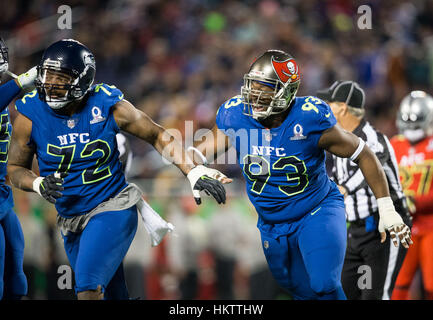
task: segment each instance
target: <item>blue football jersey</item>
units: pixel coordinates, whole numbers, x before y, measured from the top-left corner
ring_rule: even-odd
[[[0,218],[2,212],[6,212],[15,205],[13,203],[12,191],[10,187],[5,184],[5,178],[7,174],[7,170],[8,152],[12,130],[12,128],[9,117],[9,111],[7,107],[0,114]]]
[[[32,130],[29,144],[35,147],[41,177],[57,172],[64,172],[68,174],[64,180],[64,187],[63,196],[57,199],[55,206],[59,214],[64,217],[70,217],[87,213],[102,202],[114,196],[127,186],[119,158],[119,152],[117,146],[116,135],[119,131],[113,115],[112,106],[124,98],[122,92],[115,87],[104,84],[99,84],[92,87],[85,105],[81,110],[70,117],[57,114],[44,102],[40,100],[36,91],[31,92],[16,102],[17,110],[32,121]]]
[[[5,178],[7,174],[7,170],[8,152],[10,141],[12,129],[9,118],[9,111],[6,107],[0,114],[0,183],[3,184],[5,183]]]
[[[12,124],[11,126],[8,107],[9,103],[20,93],[21,89],[15,82],[14,80],[11,80],[0,87],[0,219],[2,218],[2,214],[6,213],[14,206],[11,187],[5,184],[6,180],[7,171],[8,153],[12,130]]]
[[[249,198],[255,207],[261,219],[267,222],[275,223],[295,221],[318,206],[332,188],[336,188],[335,183],[330,180],[327,174],[325,164],[325,151],[318,147],[318,142],[324,130],[331,128],[336,124],[336,120],[329,106],[321,100],[312,96],[295,98],[287,117],[279,127],[268,129],[250,116],[243,114],[244,102],[241,96],[236,96],[221,105],[217,113],[216,124],[229,138],[232,144],[236,149],[237,159],[246,181],[246,188]]]

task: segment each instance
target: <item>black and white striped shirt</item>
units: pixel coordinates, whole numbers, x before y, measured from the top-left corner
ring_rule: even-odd
[[[339,185],[345,187],[348,193],[345,199],[346,213],[346,217],[348,221],[354,221],[363,219],[375,213],[378,209],[376,199],[372,191],[368,186],[362,173],[357,164],[353,162],[348,158],[340,158],[332,155],[333,164],[332,171],[332,179]],[[388,182],[390,194],[395,206],[396,210],[400,215],[405,216],[408,214],[406,200],[399,178],[398,167],[394,151],[387,137],[383,134],[379,132],[366,121],[362,120],[358,127],[352,132],[364,140],[370,149],[374,152],[381,163],[385,172]]]

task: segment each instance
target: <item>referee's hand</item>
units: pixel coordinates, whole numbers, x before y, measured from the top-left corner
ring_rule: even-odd
[[[400,242],[405,248],[409,248],[409,246],[414,243],[411,239],[411,233],[410,229],[406,224],[402,223],[386,224],[383,219],[379,219],[379,230],[381,237],[381,244],[386,240],[386,232],[387,230],[390,234],[391,239],[396,247],[398,247],[398,244],[397,235],[400,241]],[[402,218],[397,214],[400,219]]]
[[[338,188],[340,192],[344,197],[345,198],[347,197],[348,193],[348,192],[346,188],[340,185],[338,185]]]

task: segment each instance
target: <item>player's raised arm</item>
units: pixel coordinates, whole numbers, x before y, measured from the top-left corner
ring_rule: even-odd
[[[15,97],[23,90],[33,90],[34,86],[34,81],[36,77],[37,72],[35,66],[26,72],[18,76],[9,71],[8,48],[6,44],[2,38],[0,38],[0,75],[4,73],[11,75],[14,79],[7,82],[0,87],[0,112],[4,110]]]
[[[324,131],[318,143],[318,146],[339,157],[348,158],[357,163],[363,174],[369,186],[373,192],[377,200],[380,218],[379,227],[382,243],[386,238],[386,234],[385,230],[388,230],[395,245],[399,246],[396,237],[397,234],[402,244],[407,248],[412,244],[411,236],[409,227],[405,225],[400,215],[396,212],[390,196],[389,189],[385,173],[377,157],[365,143],[365,142],[354,134],[343,129],[338,125]]]
[[[11,181],[14,186],[25,191],[34,191],[36,192],[50,202],[55,203],[57,198],[61,197],[63,188],[62,186],[64,174],[55,173],[45,177],[39,177],[31,170],[33,158],[35,150],[27,144],[29,143],[32,127],[32,122],[26,117],[20,114],[19,113],[13,124],[13,130],[9,152],[9,157],[7,171]]]
[[[173,137],[162,127],[156,123],[142,111],[136,108],[126,100],[122,100],[115,105],[113,113],[116,122],[120,129],[136,136],[144,140],[149,143],[168,160],[176,164],[186,176],[194,166],[192,161],[183,150],[180,143]]]
[[[216,125],[208,132],[203,137],[204,141],[195,143],[194,146],[189,148],[190,155],[193,160],[195,164],[206,164],[216,159],[223,154],[230,148],[231,144],[229,139]],[[232,182],[232,179],[225,177],[222,180],[223,183],[228,183]]]
[[[8,174],[13,185],[16,187],[26,191],[32,191],[33,182],[38,176],[31,170],[32,162],[35,151],[27,143],[29,142],[32,128],[32,122],[26,117],[18,113],[13,125],[14,130],[13,130],[9,152],[8,167]]]
[[[179,168],[187,177],[190,181],[196,203],[200,205],[201,201],[199,192],[202,190],[206,191],[214,197],[218,203],[225,203],[226,196],[224,188],[220,182],[225,176],[217,170],[200,165],[196,166],[186,152],[179,141],[165,129],[153,121],[143,112],[135,107],[126,100],[120,100],[114,107],[113,113],[115,121],[120,129],[146,141],[156,148],[156,150],[168,160]]]

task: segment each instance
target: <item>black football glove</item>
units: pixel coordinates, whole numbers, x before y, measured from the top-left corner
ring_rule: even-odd
[[[226,199],[226,192],[224,187],[220,180],[226,176],[219,171],[214,169],[208,168],[202,165],[198,165],[189,172],[187,176],[189,180],[191,185],[194,198],[197,204],[200,205],[201,203],[200,191],[204,191],[207,195],[212,195],[219,204],[225,203]]]
[[[43,178],[42,177],[36,178],[40,180],[35,180],[34,184],[37,183],[34,186],[35,191],[37,192],[44,198],[51,203],[55,204],[57,199],[64,195],[60,191],[64,191],[63,182],[63,178],[68,175],[65,173],[57,173],[57,172],[47,176]]]

